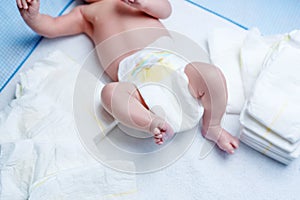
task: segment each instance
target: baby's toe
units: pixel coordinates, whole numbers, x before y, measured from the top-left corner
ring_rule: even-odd
[[[161,133],[159,129],[158,128],[154,128],[153,133],[155,135],[157,135]]]
[[[229,143],[227,144],[226,144],[224,149],[227,153],[232,154],[234,153],[235,148]]]
[[[153,136],[157,139],[159,139],[163,137],[162,134],[157,134]]]
[[[164,144],[162,143],[164,142],[160,141],[156,143],[159,145]]]
[[[239,146],[239,141],[236,139],[234,139],[231,143],[231,144],[233,147],[233,148],[237,149]]]
[[[222,150],[230,154],[233,154],[234,153],[234,149],[235,149],[232,144],[228,141],[221,140],[223,141],[219,141],[217,144],[221,150]]]

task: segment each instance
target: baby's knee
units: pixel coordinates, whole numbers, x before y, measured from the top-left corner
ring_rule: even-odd
[[[205,82],[209,82],[211,81],[215,82],[220,79],[225,82],[225,78],[221,70],[217,67],[213,65],[205,63],[195,62],[196,63],[191,63],[185,67],[185,72],[190,79],[191,76],[191,78],[195,77],[195,79],[201,79],[205,81]]]
[[[211,79],[212,82],[220,81],[221,82],[224,84],[226,84],[225,78],[222,71],[217,67],[213,65],[209,65],[209,67],[208,65],[206,70],[207,76],[207,78]]]

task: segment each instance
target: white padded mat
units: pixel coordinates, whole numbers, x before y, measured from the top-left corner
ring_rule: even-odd
[[[137,199],[147,200],[160,199],[238,199],[300,199],[300,193],[299,186],[300,184],[300,160],[298,159],[287,167],[261,154],[242,144],[233,156],[228,155],[216,148],[203,160],[199,160],[199,153],[204,140],[199,133],[196,137],[194,142],[188,151],[176,162],[163,170],[153,173],[137,175]],[[209,33],[216,27],[222,27],[234,29],[238,31],[240,28],[212,14],[202,10],[182,0],[172,0],[173,12],[172,16],[163,22],[167,28],[177,31],[191,38],[206,49],[207,47],[206,43]],[[79,63],[83,62],[85,57],[94,47],[87,37],[83,35],[54,39],[44,39],[29,58],[22,68],[22,71],[27,70],[35,62],[57,49],[61,50],[69,55]],[[18,76],[15,77],[0,95],[0,104],[2,108],[9,103],[13,96],[15,85],[18,80]],[[234,115],[229,115],[226,121],[225,128],[235,135],[239,135],[239,125],[238,116]]]

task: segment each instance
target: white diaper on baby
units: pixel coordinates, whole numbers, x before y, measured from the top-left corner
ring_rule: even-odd
[[[171,125],[175,132],[180,132],[191,129],[197,125],[203,114],[203,109],[199,104],[198,100],[193,97],[190,92],[188,86],[188,79],[184,72],[184,69],[188,62],[179,56],[170,51],[149,47],[137,52],[121,61],[119,67],[118,77],[119,81],[134,83],[137,87],[145,102],[151,111],[163,118]]]

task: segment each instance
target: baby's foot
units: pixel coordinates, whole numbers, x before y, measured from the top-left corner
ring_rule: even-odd
[[[213,127],[209,127],[207,132],[205,135],[202,130],[202,133],[206,138],[211,140],[215,142],[221,150],[225,151],[230,154],[233,154],[235,149],[237,149],[239,146],[239,140],[235,137],[219,126],[215,126]]]
[[[173,129],[171,127],[168,123],[161,119],[158,118],[153,120],[150,128],[150,132],[154,135],[155,143],[159,145],[163,144],[164,142],[165,141],[173,137],[174,133]]]
[[[239,140],[235,137],[234,137],[226,131],[227,130],[222,129],[222,132],[219,139],[218,138],[217,144],[219,147],[221,149],[225,151],[230,154],[233,154],[235,149],[237,149],[239,146]]]

